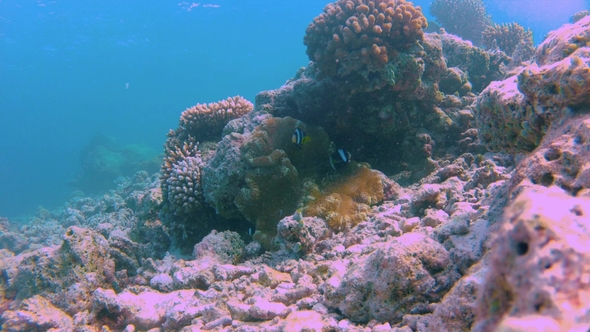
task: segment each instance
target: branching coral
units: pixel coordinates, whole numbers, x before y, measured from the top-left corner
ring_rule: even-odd
[[[427,25],[427,21],[422,12],[420,7],[414,7],[412,3],[401,0],[339,0],[326,6],[323,13],[315,18],[312,23],[308,26],[304,40],[310,60],[316,62],[322,76],[338,76],[343,77],[353,72],[362,72],[365,76],[369,73],[383,69],[386,64],[397,56],[398,52],[409,48],[423,38],[423,30]]]
[[[350,175],[340,178],[321,192],[319,190],[311,194],[316,198],[307,205],[304,211],[305,215],[310,216],[318,216],[324,218],[332,229],[339,231],[347,230],[365,219],[370,206],[378,203],[382,201],[384,197],[384,187],[380,173],[369,168],[363,165],[358,165],[357,169],[353,171]]]
[[[512,55],[520,43],[524,43],[525,47],[531,50],[531,54],[534,47],[532,32],[530,29],[525,30],[522,26],[515,22],[505,24],[496,24],[490,25],[482,32],[483,44],[487,49],[497,46],[499,48],[508,55]]]
[[[238,118],[249,112],[253,109],[253,104],[247,100],[240,96],[234,96],[218,102],[206,104],[198,104],[185,110],[181,115],[179,127],[186,131],[189,135],[193,137],[198,141],[218,141],[225,126],[230,120]]]
[[[431,2],[430,11],[431,13],[447,32],[454,34],[471,41],[477,45],[481,45],[482,33],[492,22],[487,12],[484,4],[482,0],[435,0]]]

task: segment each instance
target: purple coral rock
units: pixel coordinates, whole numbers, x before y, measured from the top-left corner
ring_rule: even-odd
[[[285,318],[292,310],[286,306],[282,303],[273,302],[263,299],[259,299],[248,310],[249,316],[255,319],[270,320],[277,317]]]
[[[210,234],[204,237],[203,240],[195,245],[193,254],[196,259],[199,259],[205,256],[213,256],[222,264],[235,262],[240,258],[243,253],[245,244],[241,239],[238,233],[230,231],[219,232],[213,229]]]
[[[440,300],[444,294],[458,278],[458,274],[454,270],[448,253],[440,244],[424,235],[417,233],[407,233],[391,241],[375,245],[376,250],[368,255],[359,255],[347,269],[343,277],[339,280],[330,280],[319,287],[324,290],[324,303],[329,307],[338,309],[347,317],[356,322],[367,322],[373,319],[383,322],[399,322],[404,314],[428,303]]]
[[[62,311],[53,306],[50,302],[41,296],[37,295],[36,296],[26,299],[19,305],[18,309],[5,311],[0,318],[1,327],[2,331],[12,332],[23,331],[46,331],[50,330],[69,331],[74,331],[73,321],[72,318]]]
[[[590,241],[590,197],[572,197],[562,190],[555,186],[548,188],[537,186],[532,189],[525,190],[508,208],[491,253],[489,271],[478,301],[478,320],[475,331],[508,330],[512,326],[524,326],[524,322],[552,320],[559,331],[567,331],[586,330],[590,321],[588,317],[590,290],[590,249],[587,245]]]

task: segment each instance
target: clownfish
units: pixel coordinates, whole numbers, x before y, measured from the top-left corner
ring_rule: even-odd
[[[335,170],[339,167],[345,165],[351,161],[351,153],[343,149],[337,149],[330,157],[329,162],[330,160],[330,166]]]
[[[292,141],[299,149],[304,144],[311,142],[311,138],[305,135],[305,133],[302,129],[298,128],[296,128],[292,136]]]

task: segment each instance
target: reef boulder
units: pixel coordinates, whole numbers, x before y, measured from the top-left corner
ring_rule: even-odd
[[[375,246],[373,251],[365,255],[360,255],[351,260],[350,264],[343,275],[335,275],[320,286],[324,293],[324,301],[327,306],[339,310],[353,321],[360,322],[367,322],[373,319],[395,323],[401,321],[402,316],[406,313],[419,313],[424,311],[430,302],[437,302],[460,276],[454,269],[448,253],[441,244],[419,233],[409,233],[387,242]]]

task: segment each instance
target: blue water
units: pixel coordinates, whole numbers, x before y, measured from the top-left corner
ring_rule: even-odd
[[[501,23],[507,23],[515,21],[525,27],[533,30],[533,36],[536,44],[541,42],[549,31],[556,29],[564,24],[569,22],[570,17],[577,12],[590,8],[588,0],[485,0],[486,7],[494,22]]]
[[[14,218],[30,212],[40,205],[51,209],[63,203],[73,189],[65,184],[80,172],[80,151],[97,132],[113,137],[122,145],[136,143],[161,151],[168,130],[177,126],[179,113],[198,102],[211,102],[239,94],[253,101],[255,94],[260,91],[279,87],[308,61],[302,39],[309,22],[321,12],[327,1],[317,0],[279,0],[217,1],[209,5],[166,1],[46,1],[0,0],[0,215]],[[518,0],[489,1],[485,3],[496,22],[516,21],[534,30],[535,41],[539,42],[547,32],[565,23],[572,14],[584,8],[584,0]],[[429,0],[415,1],[427,11]]]

